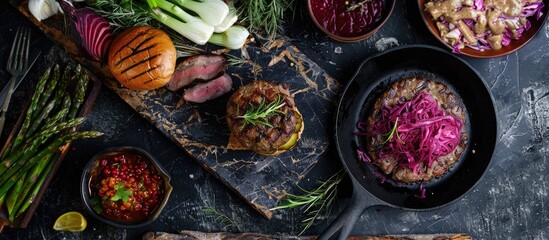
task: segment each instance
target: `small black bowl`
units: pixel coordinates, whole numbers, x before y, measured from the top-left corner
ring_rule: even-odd
[[[379,30],[389,18],[397,1],[395,0],[388,0],[384,1],[384,6],[381,10],[381,15],[380,19],[374,22],[366,29],[352,33],[341,34],[332,31],[323,26],[324,22],[328,21],[323,18],[334,19],[339,15],[343,16],[341,11],[346,11],[340,8],[345,8],[345,6],[336,4],[345,1],[333,0],[307,0],[308,8],[309,13],[315,25],[329,37],[337,41],[347,43],[359,42],[371,36]],[[347,26],[353,22],[362,22],[353,17],[346,15],[342,20],[338,20],[338,22],[344,22]],[[337,12],[336,16],[332,15],[327,16],[322,13],[321,8],[326,8]],[[342,28],[341,24],[338,28]],[[361,21],[368,21],[364,19]]]
[[[96,155],[89,161],[84,170],[81,179],[81,196],[85,206],[91,215],[103,222],[112,226],[120,228],[135,228],[142,227],[151,223],[156,220],[162,211],[166,204],[173,189],[173,188],[170,184],[170,177],[167,172],[158,162],[155,158],[145,151],[135,147],[125,146],[123,147],[108,148]],[[104,217],[93,210],[91,202],[91,191],[89,186],[93,170],[98,166],[101,159],[110,156],[118,155],[122,153],[129,153],[127,152],[138,154],[142,156],[155,167],[162,180],[163,197],[158,206],[148,217],[143,220],[135,222],[122,221],[118,221]]]

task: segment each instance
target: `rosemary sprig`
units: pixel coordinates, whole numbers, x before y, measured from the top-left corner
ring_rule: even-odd
[[[208,206],[201,209],[207,215],[213,218],[217,222],[223,226],[223,230],[233,227],[238,229],[238,226],[235,220],[222,213],[213,207],[212,206]]]
[[[397,117],[394,124],[392,129],[391,130],[391,131],[386,134],[382,134],[385,136],[389,135],[388,136],[381,144],[385,144],[393,139],[393,137],[395,134],[396,133],[397,138],[400,139],[400,137],[398,135],[398,130],[397,132],[398,124],[399,117]]]
[[[249,25],[249,29],[256,30],[263,29],[267,34],[269,39],[275,39],[281,28],[283,21],[285,11],[291,7],[293,0],[239,0],[237,8],[239,17],[242,17]]]
[[[307,216],[302,222],[302,229],[299,235],[303,234],[308,229],[314,224],[317,219],[329,215],[334,201],[337,195],[337,187],[345,175],[345,171],[340,170],[325,181],[316,181],[320,184],[315,190],[306,190],[298,186],[298,188],[304,193],[300,195],[287,194],[287,198],[277,206],[270,210],[293,208],[300,207]]]
[[[278,96],[277,100],[272,102],[265,106],[265,98],[263,98],[259,105],[260,106],[255,107],[251,102],[250,106],[244,115],[236,116],[237,119],[244,119],[244,123],[241,127],[241,129],[245,127],[247,123],[254,125],[261,124],[270,127],[274,127],[269,123],[267,118],[274,115],[279,114],[283,115],[285,113],[279,110],[279,109],[283,107],[285,103],[282,98]]]
[[[345,2],[347,12],[348,11],[352,11],[356,9],[357,8],[361,8],[361,12],[365,11],[364,10],[364,4],[373,1],[371,0],[359,0],[361,1],[351,3],[348,1]]]
[[[226,53],[225,56],[227,57],[229,66],[242,66],[246,64],[250,64],[250,62],[249,60],[242,57],[238,57],[232,54]]]
[[[198,47],[187,44],[187,41],[183,37],[183,36],[170,30],[166,31],[170,36],[172,40],[177,51],[177,57],[186,57],[203,54],[208,54],[209,52],[205,50]],[[241,66],[246,64],[250,64],[249,60],[243,57],[239,57],[228,52],[224,52],[226,53],[221,53],[227,58],[229,66]]]
[[[87,7],[92,9],[97,13],[108,20],[111,26],[113,26],[115,32],[129,27],[145,25],[160,27],[159,23],[151,18],[147,9],[144,5],[139,5],[139,1],[127,0],[114,1],[112,0],[91,0]]]

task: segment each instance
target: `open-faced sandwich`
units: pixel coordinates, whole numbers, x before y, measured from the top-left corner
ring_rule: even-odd
[[[398,81],[390,86],[375,102],[373,108],[365,122],[359,122],[357,134],[367,136],[367,156],[361,156],[363,160],[377,165],[383,172],[398,181],[409,183],[419,181],[427,181],[444,174],[460,157],[466,146],[468,137],[464,126],[466,121],[466,112],[459,98],[444,84],[423,78],[409,78]]]
[[[227,148],[234,150],[251,150],[263,155],[276,155],[288,150],[296,145],[304,128],[303,119],[295,104],[293,97],[290,95],[288,85],[284,84],[276,84],[264,81],[256,80],[250,84],[240,87],[230,98],[227,104],[227,121],[230,131],[230,136]]]

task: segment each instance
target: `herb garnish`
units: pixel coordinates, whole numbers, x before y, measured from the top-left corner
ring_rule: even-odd
[[[208,206],[201,209],[207,215],[212,217],[213,218],[219,223],[223,225],[223,230],[225,230],[228,228],[234,227],[238,229],[238,226],[235,220],[222,213],[218,210],[211,206]]]
[[[299,235],[303,234],[308,229],[312,226],[314,222],[322,216],[326,216],[330,213],[332,205],[337,195],[337,187],[345,175],[345,171],[340,170],[325,181],[317,181],[320,185],[315,189],[310,191],[297,186],[305,194],[299,195],[287,194],[287,199],[275,207],[269,210],[292,208],[299,207],[307,214],[307,218],[302,221],[303,228]]]
[[[114,188],[116,191],[116,192],[113,197],[110,198],[111,201],[116,201],[121,200],[125,203],[128,201],[130,196],[132,196],[132,191],[125,188],[124,183],[122,182],[118,182],[114,187]]]
[[[243,19],[249,23],[249,29],[254,30],[263,29],[267,34],[269,40],[274,40],[277,36],[282,25],[285,11],[292,7],[293,0],[243,0],[239,1],[238,10],[238,15],[243,17]]]
[[[265,98],[263,98],[259,105],[256,109],[252,103],[250,103],[250,106],[244,115],[236,116],[237,119],[244,119],[244,123],[241,127],[241,129],[245,127],[247,123],[254,125],[261,124],[269,127],[273,127],[268,121],[267,117],[273,116],[279,114],[283,115],[285,113],[279,110],[279,109],[283,107],[285,103],[279,95],[277,100],[272,102],[265,106]]]
[[[386,134],[382,134],[385,136],[389,135],[388,136],[381,144],[384,144],[392,140],[396,132],[396,135],[399,140],[401,138],[398,135],[398,130],[397,132],[398,124],[399,117],[396,117],[396,119],[392,129],[391,130],[391,131]]]
[[[358,8],[361,8],[361,12],[365,11],[364,10],[364,4],[373,1],[371,0],[361,0],[357,2],[355,1],[352,3],[348,2],[350,1],[345,1],[346,9],[348,11],[352,11]]]
[[[150,15],[146,6],[141,4],[133,3],[137,1],[127,0],[114,1],[108,0],[96,0],[87,7],[94,9],[93,10],[97,13],[105,18],[109,20],[110,25],[113,26],[115,32],[118,32],[124,29],[135,26],[140,25],[147,25],[159,27],[161,24],[153,19]]]
[[[102,210],[103,210],[102,207],[101,202],[98,196],[93,196],[95,197],[90,198],[90,204],[92,207],[92,208],[96,213],[101,214]]]

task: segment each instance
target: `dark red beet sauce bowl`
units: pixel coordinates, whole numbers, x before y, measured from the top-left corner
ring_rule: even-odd
[[[308,9],[314,23],[319,28],[332,39],[342,42],[357,42],[365,39],[373,34],[387,21],[393,10],[396,0],[308,0]]]
[[[81,195],[85,205],[91,215],[105,223],[120,228],[135,228],[144,226],[151,223],[157,219],[166,204],[173,189],[170,183],[170,177],[153,156],[141,149],[133,147],[117,147],[107,149],[93,157],[89,162],[84,170],[81,180]]]

